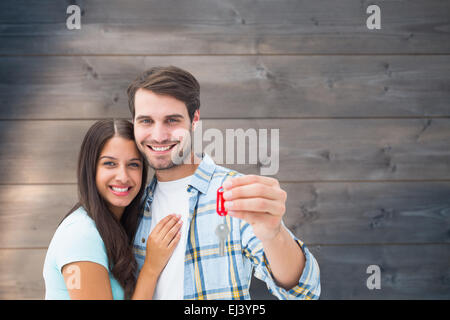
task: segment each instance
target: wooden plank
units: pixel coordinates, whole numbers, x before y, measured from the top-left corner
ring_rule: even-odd
[[[242,118],[341,117],[415,117],[450,116],[450,56],[267,56],[253,57],[249,56],[171,57],[4,57],[0,58],[0,78],[4,79],[0,85],[0,119],[92,119],[118,117],[130,118],[126,89],[133,79],[144,70],[156,65],[176,65],[192,72],[198,79],[201,85],[201,114],[203,118]]]
[[[311,250],[315,256],[320,266],[322,290],[321,299],[450,299],[450,264],[450,245],[414,245],[358,246],[328,246],[312,247]],[[372,275],[367,273],[367,268],[370,264],[380,266],[381,276],[381,288],[371,290],[367,289],[367,279]]]
[[[146,1],[136,0],[124,2],[119,0],[86,0],[79,4],[82,10],[81,30],[68,30],[66,24],[68,3],[49,0],[34,2],[22,1],[2,1],[0,5],[1,54],[220,54],[336,54],[359,53],[450,53],[450,44],[448,31],[450,3],[442,0],[414,0],[406,2],[382,0],[376,2],[381,9],[381,30],[369,30],[365,24],[369,16],[366,11],[370,3],[353,0],[294,1],[290,0],[255,1],[217,0],[213,1],[195,0],[181,2],[161,0]]]
[[[432,243],[450,243],[450,214],[449,183],[430,182],[406,183],[402,182],[386,183],[354,183],[287,183],[281,184],[288,194],[287,209],[284,220],[285,224],[293,233],[307,244],[331,244],[336,245],[353,244]]]
[[[45,296],[45,286],[42,273],[47,249],[0,249],[0,299],[43,299]]]
[[[321,299],[450,299],[449,267],[450,255],[449,245],[440,245],[397,245],[375,246],[327,246],[309,247],[319,263],[321,271],[321,286],[322,290]],[[42,270],[47,249],[0,249],[0,299],[43,299],[45,292]],[[369,290],[366,285],[369,276],[366,272],[369,265],[379,265],[381,272],[381,289]],[[270,297],[263,283],[255,283],[256,279],[252,286],[252,295],[254,299]]]
[[[450,200],[448,196],[450,189],[450,182],[392,183],[356,183],[282,183],[282,187],[288,194],[287,209],[284,219],[285,224],[293,233],[307,244],[338,245],[346,244],[431,243],[450,243]],[[75,203],[77,198],[76,185],[2,185],[0,189],[0,248],[34,248],[47,247],[60,221]]]
[[[73,207],[77,200],[77,186],[75,185],[6,185],[0,186],[1,193],[0,198],[0,248],[40,248],[48,246],[61,220],[69,211]]]
[[[305,120],[289,119],[276,120],[266,119],[264,120],[203,120],[201,132],[203,149],[210,146],[212,142],[204,135],[212,128],[220,130],[223,140],[223,156],[221,162],[226,166],[247,174],[266,174],[267,170],[276,173],[275,177],[284,182],[363,180],[377,181],[384,180],[436,180],[449,179],[450,175],[450,124],[450,119],[373,119],[309,119]],[[16,184],[75,183],[76,163],[80,146],[85,133],[94,121],[0,121],[1,134],[0,139],[0,174],[3,184]],[[245,164],[237,164],[236,151],[233,164],[224,164],[226,157],[226,130],[239,128],[259,133],[261,128],[267,130],[267,139],[261,139],[259,143],[268,139],[268,151],[265,156],[259,156],[257,164],[249,164],[248,156],[250,152],[248,141],[244,150],[246,155]],[[271,139],[275,136],[275,129],[279,130],[279,157],[269,155],[271,148]],[[219,161],[219,156],[211,152],[215,159]],[[255,150],[257,146],[253,143],[249,145]],[[229,145],[234,145],[229,138]],[[234,147],[238,144],[235,138]]]

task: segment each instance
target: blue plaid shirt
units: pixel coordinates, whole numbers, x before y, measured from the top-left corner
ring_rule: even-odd
[[[276,285],[263,249],[261,241],[255,236],[250,225],[243,220],[227,216],[221,218],[216,212],[216,202],[217,190],[227,178],[240,175],[235,171],[216,165],[206,153],[193,176],[186,190],[190,193],[188,222],[189,228],[185,256],[184,281],[184,299],[250,299],[249,288],[253,269],[255,269],[255,277],[266,282],[269,291],[279,299],[318,299],[320,294],[320,274],[317,262],[306,246],[289,231],[291,235],[302,249],[306,259],[304,270],[297,285],[288,291]],[[145,204],[134,242],[134,251],[139,270],[143,267],[146,253],[146,241],[150,231],[152,215],[150,211],[157,180],[155,176],[147,188],[144,198]],[[219,255],[219,240],[215,233],[216,226],[225,221],[228,225],[230,232],[226,241],[224,256]]]

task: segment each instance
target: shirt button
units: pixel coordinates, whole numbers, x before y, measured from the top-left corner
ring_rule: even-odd
[[[145,243],[145,238],[143,238],[141,239],[142,243]]]

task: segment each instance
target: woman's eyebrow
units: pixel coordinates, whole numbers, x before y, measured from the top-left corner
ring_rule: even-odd
[[[117,160],[118,159],[110,156],[102,156],[98,159],[106,158],[113,159],[113,160]]]
[[[109,156],[101,156],[99,159],[107,158],[115,160],[117,160],[117,158]],[[142,159],[138,158],[133,158],[127,161],[138,161],[142,162]]]

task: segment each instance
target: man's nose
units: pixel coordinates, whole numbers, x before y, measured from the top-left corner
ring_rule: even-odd
[[[169,140],[169,133],[166,127],[163,123],[156,122],[152,129],[151,136],[151,140],[161,143]]]

